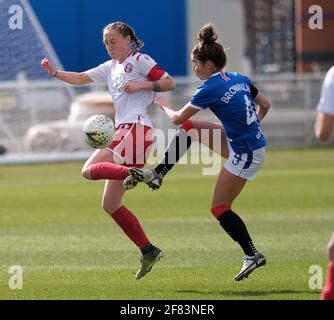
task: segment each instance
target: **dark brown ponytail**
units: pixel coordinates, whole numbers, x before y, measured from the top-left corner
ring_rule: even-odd
[[[218,36],[217,32],[216,32],[212,23],[206,23],[200,30],[197,36],[198,43],[194,48],[192,53],[198,60],[204,63],[208,60],[212,61],[217,68],[222,69],[226,66],[226,56],[225,51],[222,45],[217,42]]]

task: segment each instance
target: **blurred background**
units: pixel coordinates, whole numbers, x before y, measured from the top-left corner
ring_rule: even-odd
[[[325,73],[334,62],[334,2],[330,0],[316,0],[316,7],[311,0],[175,0],[164,1],[148,0],[141,2],[130,0],[123,2],[108,0],[89,1],[85,0],[0,0],[0,163],[55,161],[86,158],[92,150],[84,144],[81,127],[89,116],[98,113],[109,114],[112,118],[114,113],[112,100],[104,86],[71,86],[50,77],[40,67],[40,60],[48,56],[60,70],[81,72],[91,68],[109,59],[102,42],[102,30],[109,22],[124,21],[134,28],[138,37],[144,41],[145,45],[142,51],[150,55],[176,79],[177,89],[169,95],[175,106],[182,107],[189,99],[200,82],[191,73],[190,54],[195,43],[198,30],[205,23],[210,21],[215,24],[222,44],[227,48],[228,63],[226,69],[243,73],[251,77],[255,85],[269,97],[272,103],[272,109],[263,123],[264,132],[271,148],[307,147],[317,145],[313,130],[316,108],[320,96],[321,86]],[[171,125],[160,111],[152,106],[150,110],[155,126],[167,130]],[[215,120],[209,113],[202,112],[197,117]]]

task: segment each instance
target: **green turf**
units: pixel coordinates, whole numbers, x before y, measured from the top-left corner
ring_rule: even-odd
[[[147,276],[138,282],[133,278],[139,263],[139,252],[100,207],[103,182],[86,182],[80,175],[81,163],[17,166],[0,166],[0,299],[268,299],[319,299],[319,290],[309,289],[310,265],[321,265],[325,275],[327,261],[324,250],[334,226],[334,149],[316,149],[312,150],[269,150],[266,163],[255,181],[248,184],[235,203],[234,209],[244,218],[256,245],[267,257],[268,262],[265,267],[255,271],[249,278],[240,283],[232,280],[242,265],[242,253],[238,246],[225,234],[210,213],[211,198],[215,182],[215,176],[202,176],[202,166],[179,165],[166,179],[162,189],[151,193],[143,184],[126,194],[125,204],[137,214],[151,240],[165,251],[165,256]],[[22,265],[24,273],[22,290],[11,290],[8,285],[9,277],[8,271],[11,265]]]

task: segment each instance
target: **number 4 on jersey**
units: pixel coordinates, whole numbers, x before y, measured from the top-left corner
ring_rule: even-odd
[[[247,95],[244,95],[245,102],[246,106],[247,118],[247,125],[249,125],[255,121],[257,120],[255,105],[252,102]]]

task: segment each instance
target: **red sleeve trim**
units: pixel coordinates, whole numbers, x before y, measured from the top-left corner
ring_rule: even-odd
[[[152,81],[156,81],[161,79],[161,78],[166,72],[166,71],[162,69],[157,65],[155,65],[148,74],[147,76],[148,80]]]

